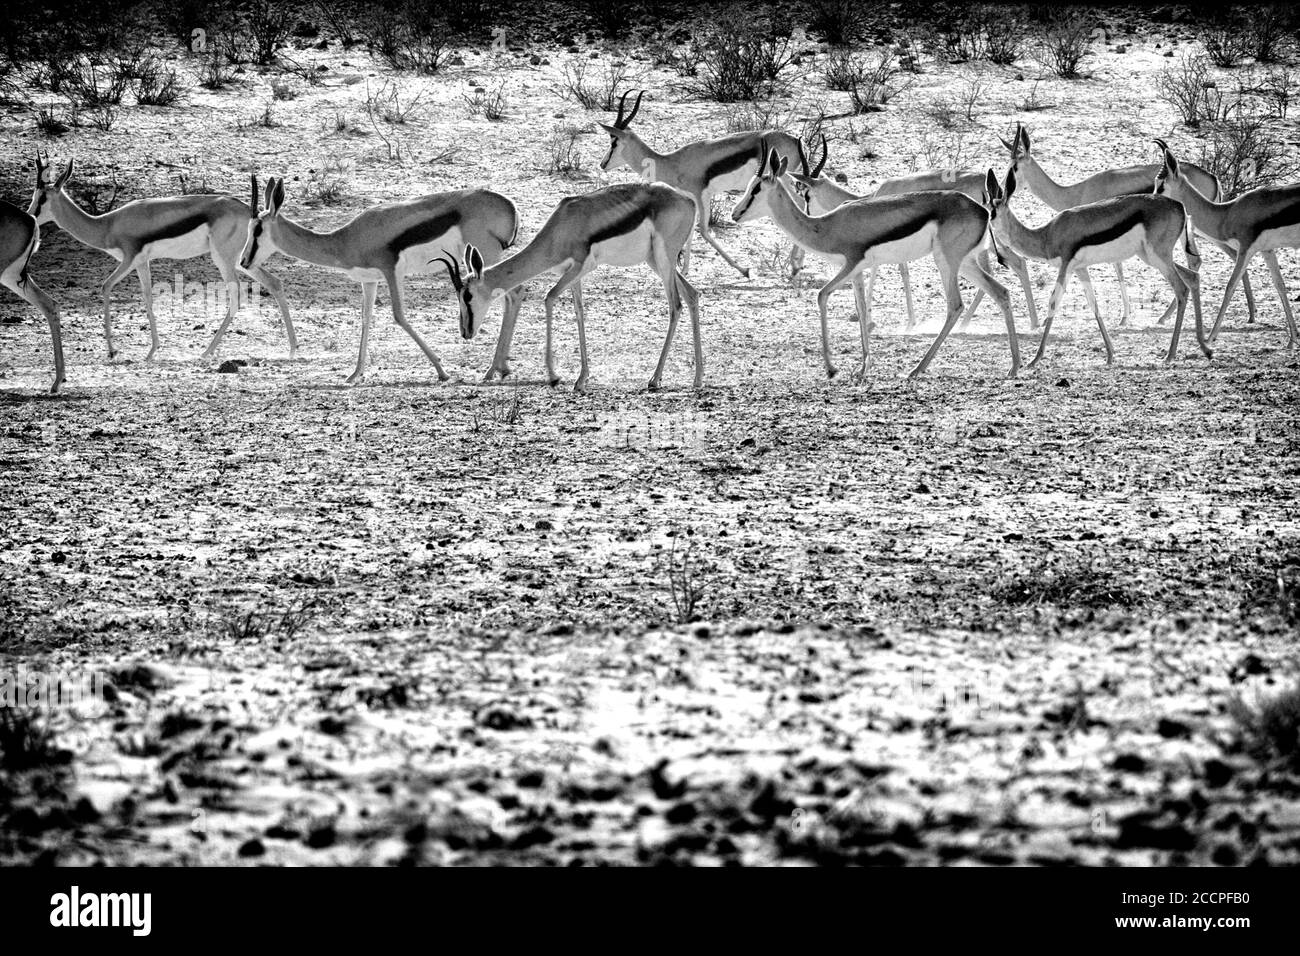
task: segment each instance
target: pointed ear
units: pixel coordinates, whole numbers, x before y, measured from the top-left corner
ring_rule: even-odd
[[[265,183],[263,194],[263,207],[270,209],[275,182],[275,177],[268,177]]]
[[[1005,180],[1005,184],[1002,191],[1002,197],[1005,201],[1009,201],[1016,188],[1017,183],[1014,168],[1009,169]]]
[[[778,175],[779,158],[775,151],[769,149],[767,153],[766,161],[763,165],[762,170],[767,172],[767,174],[774,177]]]
[[[479,250],[472,245],[467,245],[466,250],[466,263],[470,274],[476,278],[480,278],[485,268],[484,260]]]
[[[58,176],[54,184],[55,188],[60,188],[68,182],[74,171],[74,160],[69,159],[66,167],[62,173]]]
[[[781,156],[775,170],[776,177],[779,178],[785,174],[788,168],[788,161],[786,157]]]
[[[1179,163],[1172,153],[1165,147],[1164,156],[1165,167],[1171,175],[1178,176],[1179,172]]]
[[[1004,147],[1014,154],[1016,147],[1013,143],[1009,142],[1003,137],[1002,138],[999,134],[998,138]]]
[[[1025,153],[1030,153],[1030,142],[1028,133],[1026,128],[1020,125],[1020,143]]]
[[[281,207],[285,199],[285,190],[283,177],[275,179],[275,185],[270,195],[267,206],[273,215],[278,215]]]
[[[987,171],[984,189],[985,195],[985,204],[988,205],[999,197],[999,188],[994,170],[991,168]]]

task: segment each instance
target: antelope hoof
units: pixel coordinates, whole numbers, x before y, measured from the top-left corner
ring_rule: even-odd
[[[652,378],[647,385],[647,392],[657,392],[661,387],[661,380],[658,378]]]
[[[109,349],[108,354],[108,361],[113,362],[117,360],[122,354],[119,350]]]
[[[576,394],[586,394],[587,390],[586,380],[580,379],[574,383],[573,392]]]
[[[548,379],[547,383],[550,387],[554,388],[560,384],[560,378],[556,375],[552,374]]]
[[[833,380],[836,376],[838,374],[838,370],[833,366],[827,364],[826,369],[828,380]]]
[[[448,381],[450,377],[444,370],[440,368],[437,372],[439,382],[444,382]]]
[[[698,391],[703,388],[703,375],[698,373],[695,377],[693,384],[693,388]]]
[[[1014,380],[1017,378],[1019,370],[1018,366],[1013,366],[1008,373],[1005,380]]]
[[[365,373],[359,370],[348,376],[345,380],[345,384],[351,386],[359,384],[363,379]]]

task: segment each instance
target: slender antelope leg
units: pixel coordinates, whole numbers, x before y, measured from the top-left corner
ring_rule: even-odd
[[[980,291],[988,295],[996,303],[1003,315],[1007,330],[1012,363],[1008,378],[1016,378],[1021,364],[1018,337],[1015,326],[1009,291],[999,282],[979,262],[972,262],[968,259],[959,272],[974,283]]]
[[[865,310],[867,323],[870,323],[873,304],[873,290],[878,268],[874,265],[871,269],[866,285],[864,294],[865,300]]]
[[[511,373],[509,366],[509,355],[518,315],[524,299],[524,293],[521,287],[504,294],[502,326],[497,342],[492,363],[483,380],[484,383],[491,382],[494,374],[498,375],[503,382]]]
[[[136,273],[142,289],[142,297],[150,330],[151,342],[151,347],[144,361],[152,361],[160,345],[153,308],[151,271],[148,259],[142,257],[136,268]]]
[[[842,284],[857,270],[862,266],[859,260],[846,263],[818,293],[818,302],[822,339],[822,350],[825,367],[829,378],[833,378],[838,373],[831,360],[829,341],[828,316],[828,303],[831,293]]]
[[[110,360],[114,359],[118,353],[113,346],[111,316],[111,291],[129,272],[133,271],[134,256],[124,254],[124,258],[101,286],[101,291],[103,302],[103,323],[105,338]]]
[[[1030,319],[1030,330],[1036,330],[1039,324],[1036,306],[1032,289],[1032,283],[1026,259],[1013,251],[1008,249],[1002,249],[1003,258],[1020,280],[1025,295],[1027,308]]]
[[[651,263],[659,273],[665,289],[665,294],[669,309],[669,319],[666,337],[657,365],[648,385],[648,391],[657,391],[660,387],[662,375],[677,327],[681,303],[678,297],[675,268],[669,267],[665,269],[664,257],[656,250]]]
[[[582,294],[581,278],[573,281],[573,301],[578,334],[580,355],[580,373],[578,378],[575,382],[574,389],[575,393],[586,393],[589,370],[588,352],[585,331],[585,305]]]
[[[1082,268],[1075,271],[1076,276],[1081,284],[1086,302],[1092,310],[1100,330],[1106,352],[1106,362],[1108,366],[1113,365],[1114,352],[1112,342],[1100,311],[1091,278],[1087,268]]]
[[[1287,348],[1294,349],[1297,344],[1297,331],[1294,317],[1284,281],[1279,267],[1275,252],[1270,250],[1261,253],[1267,264],[1276,290],[1281,303],[1287,324],[1289,336]]]
[[[362,287],[362,323],[358,358],[354,372],[345,380],[350,384],[355,384],[363,379],[368,362],[369,355],[368,350],[374,305],[377,292],[377,282],[363,282]]]
[[[235,263],[218,254],[214,245],[212,258],[221,275],[223,283],[228,291],[226,313],[212,341],[203,354],[203,358],[211,358],[216,352],[224,336],[232,323],[238,308],[238,274]]]
[[[1174,291],[1177,311],[1170,345],[1165,358],[1166,364],[1175,361],[1177,357],[1177,349],[1185,314],[1188,297],[1189,286],[1173,259],[1172,255],[1166,260],[1145,241],[1137,254],[1141,259],[1161,273]]]
[[[947,304],[947,314],[944,325],[921,360],[909,375],[908,379],[913,379],[925,373],[937,352],[954,327],[962,311],[962,302],[958,274],[958,270],[954,268],[936,252],[934,259],[939,269]]]
[[[912,287],[910,280],[910,271],[908,263],[900,263],[900,276],[903,284],[905,304],[907,315],[907,323],[906,330],[910,331],[916,324]]]
[[[693,336],[693,344],[696,367],[694,381],[694,386],[697,390],[703,386],[704,360],[701,337],[699,306],[699,296],[697,290],[677,271],[676,278],[680,295],[685,300],[691,316]]]
[[[51,333],[55,370],[54,381],[50,391],[53,395],[59,392],[64,381],[65,367],[61,333],[61,322],[57,308],[52,300],[29,275],[13,282],[5,281],[4,285],[38,309],[46,319]]]
[[[559,383],[559,378],[554,369],[552,345],[552,333],[554,304],[562,292],[571,284],[578,280],[582,274],[582,263],[586,258],[585,253],[581,259],[577,259],[564,271],[559,280],[546,295],[544,302],[546,317],[545,363],[548,377],[548,384],[553,386]],[[578,316],[580,335],[585,342],[585,330],[583,326],[581,309],[577,295],[575,293],[575,311]],[[584,346],[583,351],[583,371],[586,371]]]
[[[969,304],[965,308],[955,331],[964,332],[968,326],[985,294],[982,289],[977,288],[976,292]],[[991,274],[991,270],[987,250],[981,250],[979,254],[979,266]]]
[[[869,351],[870,334],[871,330],[869,313],[865,293],[861,279],[861,269],[854,272],[852,282],[858,316],[862,353],[862,363],[853,377],[854,381],[860,383],[866,381],[869,373],[870,362]]]
[[[1248,315],[1247,324],[1252,324],[1255,322],[1256,312],[1252,287],[1248,273],[1242,277],[1242,286],[1248,309]]]
[[[282,321],[284,325],[289,346],[289,358],[296,358],[298,347],[296,334],[283,290],[283,284],[279,278],[263,268],[254,266],[249,273],[271,294],[279,309]]]
[[[711,205],[709,198],[702,195],[696,195],[698,230],[700,234],[719,254],[728,264],[734,268],[745,278],[750,278],[750,269],[739,265],[722,247],[712,234],[708,223]]]
[[[443,368],[437,356],[406,319],[404,313],[401,279],[393,269],[385,270],[385,280],[390,293],[392,311],[397,325],[404,330],[422,351],[434,366],[440,381],[447,381],[449,377]]]
[[[1237,285],[1245,273],[1250,259],[1253,255],[1253,248],[1243,247],[1238,253],[1224,296],[1208,337],[1211,343],[1216,341],[1220,326]],[[1249,246],[1254,244],[1253,238]]]
[[[1072,270],[1068,261],[1062,261],[1055,285],[1049,297],[1048,308],[1048,314],[1044,322],[1043,331],[1035,357],[1028,364],[1028,368],[1035,368],[1043,357],[1050,333],[1052,324],[1061,299],[1067,287],[1069,275]]]
[[[1131,306],[1122,266],[1121,262],[1114,262],[1114,268],[1121,295],[1122,307],[1122,316],[1119,324],[1126,327],[1129,323],[1131,316]]]

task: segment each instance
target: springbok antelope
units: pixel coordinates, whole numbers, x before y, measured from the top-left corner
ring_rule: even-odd
[[[135,200],[101,215],[88,214],[64,191],[75,169],[72,159],[51,185],[47,178],[48,164],[36,157],[36,185],[28,212],[41,224],[52,221],[82,243],[105,252],[120,263],[102,285],[104,335],[110,360],[119,354],[112,341],[111,290],[133,269],[139,278],[152,341],[146,360],[152,360],[160,345],[152,303],[151,260],[155,258],[187,259],[206,254],[210,255],[229,291],[227,313],[203,357],[214,355],[238,308],[237,264],[251,214],[248,206],[231,196],[209,194]],[[296,336],[280,280],[263,269],[245,270],[271,293],[280,309],[292,357],[297,351]]]
[[[1012,143],[998,137],[1010,153],[1011,168],[1038,198],[1056,212],[1123,195],[1151,193],[1153,180],[1160,168],[1159,163],[1108,169],[1070,185],[1062,185],[1052,180],[1033,156],[1028,131],[1019,123]],[[1216,199],[1220,196],[1220,184],[1216,176],[1199,166],[1187,165],[1187,174],[1202,193]],[[1123,311],[1120,325],[1126,325],[1131,316],[1131,308],[1121,262],[1115,261],[1114,268],[1120,291]],[[1253,291],[1247,279],[1244,288],[1250,322],[1254,322],[1255,312]],[[1206,239],[1228,255],[1233,255],[1232,250],[1213,237],[1202,233]],[[1173,310],[1173,305],[1157,321],[1162,325]],[[1200,224],[1193,217],[1194,224],[1198,229]]]
[[[405,318],[401,280],[407,275],[429,272],[432,259],[472,241],[494,263],[517,236],[518,216],[514,204],[504,196],[487,190],[465,190],[433,194],[412,200],[380,204],[364,210],[342,226],[328,232],[316,232],[281,215],[285,197],[284,179],[272,179],[266,182],[265,210],[249,223],[240,261],[243,268],[255,268],[276,252],[344,273],[362,286],[362,324],[357,364],[347,381],[350,385],[361,381],[366,371],[372,315],[379,281],[386,283],[396,324],[407,333],[434,366],[440,382],[449,379],[436,354]],[[506,302],[507,322],[512,324],[521,296],[510,296]],[[487,375],[498,369],[500,354]]]
[[[1198,342],[1207,356],[1212,355],[1204,340],[1197,268],[1201,261],[1193,240],[1191,223],[1182,205],[1168,198],[1149,194],[1121,196],[1065,210],[1039,228],[1025,227],[1009,208],[1018,183],[1014,170],[1009,170],[1001,188],[992,169],[987,172],[984,201],[993,233],[1000,246],[1012,246],[1024,255],[1059,265],[1058,275],[1049,297],[1048,310],[1037,352],[1029,367],[1033,367],[1043,358],[1054,317],[1072,272],[1079,277],[1094,309],[1107,354],[1107,365],[1113,363],[1113,347],[1102,316],[1097,310],[1085,267],[1092,264],[1116,263],[1137,256],[1160,272],[1175,291],[1177,315],[1166,361],[1175,360],[1189,291],[1194,304]],[[1174,260],[1175,246],[1181,239],[1191,268],[1180,266]]]
[[[825,135],[821,136],[822,156],[808,174],[790,173],[797,196],[804,200],[807,212],[812,215],[823,215],[844,203],[863,198],[879,198],[919,191],[956,190],[979,202],[983,199],[984,175],[977,172],[938,169],[920,172],[885,180],[869,195],[857,195],[821,173],[828,158],[828,144]],[[1012,250],[1000,248],[1001,258],[1018,276],[1025,294],[1031,330],[1039,327],[1027,262]],[[907,331],[915,326],[914,305],[908,263],[899,263],[899,269],[903,284],[907,317]],[[984,296],[983,289],[978,289],[956,328],[959,332],[966,327]],[[873,290],[878,269],[872,267],[865,291],[868,316],[873,303]],[[991,268],[987,251],[980,251],[980,266],[991,274]],[[802,249],[797,262],[802,265]]]
[[[28,273],[30,259],[39,246],[39,227],[34,217],[7,202],[0,201],[0,283],[37,308],[45,318],[49,326],[52,339],[55,373],[54,381],[50,390],[53,395],[58,393],[64,381],[64,359],[62,345],[60,316],[54,303]]]
[[[703,382],[703,359],[699,328],[698,295],[677,267],[678,256],[690,240],[696,210],[689,197],[661,184],[624,184],[563,199],[535,237],[517,253],[489,267],[473,242],[464,248],[464,271],[453,256],[440,258],[459,294],[461,333],[466,340],[475,337],[493,300],[538,276],[559,272],[559,279],[546,296],[545,366],[550,386],[560,382],[553,365],[552,334],[554,304],[563,291],[572,285],[582,366],[573,391],[585,392],[589,371],[581,277],[603,265],[624,266],[648,263],[661,278],[670,309],[667,337],[648,388],[658,389],[680,315],[681,299],[685,299],[691,315],[695,358],[695,388]],[[508,356],[516,316],[509,314],[502,327],[496,350],[498,357]]]
[[[691,142],[670,153],[660,153],[644,142],[629,126],[639,109],[644,91],[639,92],[631,110],[624,113],[629,90],[621,97],[614,125],[598,123],[611,137],[610,150],[599,166],[605,172],[627,165],[647,181],[664,183],[685,193],[695,201],[699,234],[743,277],[750,278],[750,269],[739,265],[721,246],[711,232],[709,222],[712,197],[718,193],[742,189],[759,170],[768,151],[773,151],[792,162],[798,162],[805,173],[809,169],[800,140],[784,132],[775,130],[736,133],[716,139]],[[688,275],[690,259],[689,241],[685,247],[681,272]]]
[[[1209,334],[1210,342],[1216,341],[1220,325],[1238,280],[1245,280],[1248,263],[1257,252],[1265,260],[1282,306],[1289,333],[1288,349],[1297,345],[1297,329],[1288,295],[1274,249],[1300,247],[1300,185],[1253,189],[1228,202],[1215,202],[1205,196],[1188,175],[1188,166],[1175,158],[1164,141],[1156,139],[1163,153],[1163,162],[1155,179],[1155,193],[1173,198],[1182,204],[1200,231],[1232,249],[1235,261],[1223,299]]]
[[[909,377],[924,373],[963,310],[958,275],[964,275],[985,291],[1002,309],[1007,327],[1012,358],[1011,378],[1019,369],[1019,352],[1008,291],[979,265],[976,258],[988,232],[988,215],[979,203],[956,191],[931,191],[851,201],[822,216],[808,216],[783,180],[788,160],[770,152],[760,173],[753,178],[732,213],[738,223],[768,216],[800,246],[834,261],[841,268],[818,293],[824,364],[829,378],[837,373],[830,356],[827,310],[830,293],[864,269],[882,264],[908,262],[932,254],[941,277],[948,309],[946,321],[932,345]],[[863,381],[869,368],[869,327],[860,286],[856,286],[863,363],[854,377]]]

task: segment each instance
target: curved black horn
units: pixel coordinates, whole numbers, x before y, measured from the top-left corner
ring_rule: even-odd
[[[463,288],[463,280],[460,271],[459,265],[451,258],[445,255],[442,255],[428,261],[431,263],[435,261],[441,262],[447,269],[451,281],[457,292]]]
[[[645,90],[640,90],[638,94],[631,111],[622,121],[621,125],[624,129],[629,125],[639,110]]]
[[[632,90],[627,90],[621,96],[617,105],[617,115],[613,125],[617,128],[623,128],[624,124],[624,115],[626,99],[631,95]]]
[[[250,174],[251,184],[251,202],[250,207],[253,217],[258,217],[258,189],[256,173]]]
[[[1167,144],[1163,139],[1157,138],[1153,138],[1153,140],[1160,148],[1164,152],[1169,152],[1169,148]]]
[[[819,176],[828,158],[828,145],[826,136],[823,133],[821,136],[822,154],[821,158],[811,172],[810,176],[815,179]]]

